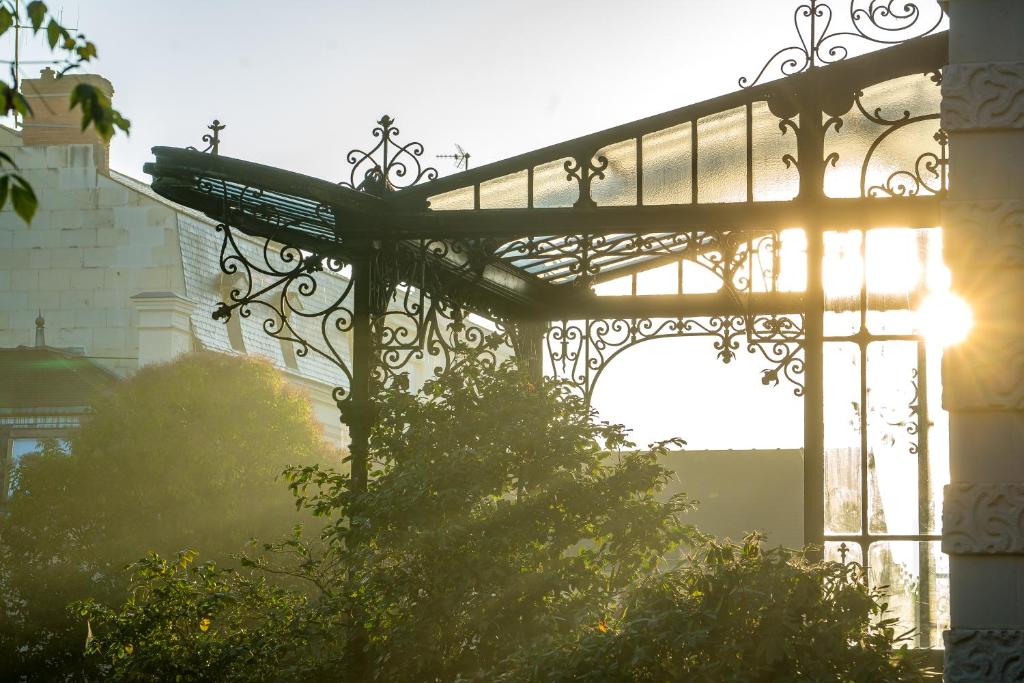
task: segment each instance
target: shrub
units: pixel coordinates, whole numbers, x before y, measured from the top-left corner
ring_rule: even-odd
[[[172,555],[180,549],[198,548],[211,558],[222,560],[240,551],[251,536],[277,537],[300,521],[284,484],[277,480],[287,466],[336,460],[336,454],[323,440],[306,396],[288,385],[271,365],[260,360],[197,352],[165,365],[143,368],[97,404],[93,414],[72,440],[70,455],[51,447],[39,455],[26,457],[18,472],[19,484],[0,520],[0,541],[7,573],[0,577],[0,674],[4,680],[73,668],[82,655],[87,630],[80,620],[67,617],[67,603],[93,596],[110,601],[124,600],[127,579],[122,568],[150,550]]]
[[[669,475],[656,461],[669,442],[637,452],[621,426],[602,423],[582,402],[552,382],[532,383],[509,366],[493,369],[469,365],[429,383],[418,398],[395,386],[384,392],[371,445],[372,474],[366,493],[352,491],[348,475],[314,465],[291,469],[290,484],[300,506],[328,522],[317,545],[297,535],[270,546],[236,570],[167,562],[152,557],[137,565],[130,600],[113,608],[89,601],[76,607],[97,634],[89,647],[113,680],[138,680],[172,670],[184,680],[591,681],[915,681],[920,676],[888,624],[871,625],[884,608],[852,568],[832,563],[808,564],[787,550],[763,550],[756,536],[739,546],[717,543],[679,525],[677,515],[685,500],[659,501],[656,495]],[[691,558],[681,562],[672,549],[690,543]],[[283,588],[282,578],[306,584]]]

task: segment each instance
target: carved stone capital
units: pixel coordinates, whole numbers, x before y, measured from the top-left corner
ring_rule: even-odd
[[[943,68],[941,126],[946,131],[981,129],[997,129],[1024,128],[1024,62],[954,64]]]
[[[1024,554],[1024,483],[956,483],[945,486],[944,493],[942,551],[952,555],[985,554]]]
[[[953,683],[1003,683],[1015,681],[1024,681],[1024,659],[1021,655],[1024,650],[1024,630],[989,630],[953,629],[944,632],[945,651],[944,680]]]
[[[945,201],[942,207],[942,224],[944,228],[946,261],[955,268],[957,264],[973,267],[1024,267],[1024,200],[991,200],[987,201]]]

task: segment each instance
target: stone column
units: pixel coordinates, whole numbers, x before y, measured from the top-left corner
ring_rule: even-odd
[[[950,555],[951,629],[946,632],[946,682],[1024,681],[1024,392],[1024,0],[952,0],[947,4],[950,18],[950,63],[943,73],[941,125],[950,137],[950,191],[944,210],[947,262],[953,270],[954,288],[971,304],[976,322],[967,341],[947,352],[944,364],[944,404],[950,412],[951,484],[946,488],[943,512],[943,550]]]
[[[192,339],[190,315],[195,306],[194,302],[174,292],[160,291],[156,292],[143,292],[130,297],[138,316],[137,328],[138,334],[138,363],[140,367],[154,363],[167,362],[182,354],[192,350]]]

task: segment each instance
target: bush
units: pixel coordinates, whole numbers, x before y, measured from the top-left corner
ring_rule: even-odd
[[[883,608],[852,568],[832,563],[809,564],[785,550],[763,550],[756,536],[740,546],[718,544],[680,526],[676,517],[686,502],[655,497],[669,475],[656,461],[668,443],[637,452],[622,427],[599,422],[587,406],[552,382],[533,384],[508,365],[496,370],[466,366],[427,384],[423,395],[415,398],[396,385],[384,393],[371,446],[373,471],[367,493],[352,492],[348,475],[314,465],[291,470],[291,486],[301,507],[328,521],[318,545],[293,535],[232,570],[150,557],[136,565],[130,600],[113,608],[91,601],[76,606],[96,633],[89,648],[112,680],[138,680],[171,672],[180,680],[538,681],[557,680],[628,681],[915,681],[920,676],[888,624],[871,625]],[[673,548],[689,543],[692,556],[681,563]],[[281,579],[304,582],[306,588],[288,587]]]
[[[674,570],[647,578],[626,591],[613,616],[569,642],[553,642],[547,651],[536,649],[508,664],[508,670],[494,680],[519,681],[620,681],[746,683],[805,681],[858,683],[866,680],[878,683],[924,680],[921,659],[901,644],[909,635],[893,633],[894,620],[886,619],[882,593],[866,589],[862,568],[857,564],[808,563],[796,552],[780,548],[765,549],[762,538],[754,534],[739,545],[703,539],[697,553]]]
[[[180,549],[198,548],[211,558],[223,560],[242,549],[251,536],[278,537],[301,520],[279,475],[290,465],[337,460],[335,453],[323,440],[306,396],[288,385],[270,364],[258,360],[199,352],[165,365],[144,368],[95,405],[94,413],[73,438],[69,455],[51,446],[38,455],[25,458],[18,474],[19,484],[0,522],[0,546],[6,571],[0,578],[0,675],[4,680],[74,669],[81,659],[87,630],[79,619],[68,619],[67,603],[93,596],[113,602],[126,599],[125,565],[151,551],[172,555]]]

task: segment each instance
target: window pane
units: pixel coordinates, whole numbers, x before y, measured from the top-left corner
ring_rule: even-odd
[[[827,541],[824,545],[824,559],[827,561],[838,562],[855,563],[863,566],[862,550],[859,543],[851,542]]]
[[[868,452],[869,529],[873,533],[914,534],[919,532],[918,519],[919,508],[918,485],[918,423],[916,415],[917,357],[917,343],[913,341],[872,342],[867,349],[868,410],[867,415]]]
[[[790,163],[788,167],[783,159],[787,154],[795,159],[797,155],[796,134],[789,128],[784,134],[779,125],[779,119],[770,112],[766,102],[755,102],[752,106],[752,152],[753,194],[756,201],[777,201],[793,199],[799,191],[799,175],[795,164]]]
[[[540,208],[558,208],[571,207],[579,199],[579,186],[577,180],[568,176],[565,166],[566,162],[575,163],[570,159],[566,158],[534,167],[534,185],[533,192],[534,206]]]
[[[668,129],[647,135],[642,138],[643,152],[643,201],[645,205],[683,204],[692,203],[692,184],[691,123],[687,122]]]
[[[521,208],[528,208],[528,174],[526,170],[483,182],[480,186],[480,209]]]
[[[825,530],[828,534],[861,532],[861,481],[860,352],[857,345],[850,343],[826,343],[823,350],[824,370],[824,392]]]
[[[825,296],[824,335],[829,336],[849,336],[857,333],[861,325],[861,297],[864,274],[862,253],[862,232],[858,230],[843,232],[826,232],[823,236],[824,249],[823,270],[823,285]]]
[[[437,195],[428,198],[429,206],[431,210],[470,210],[474,208],[474,197],[473,186],[461,188]]]
[[[698,140],[698,199],[700,203],[741,202],[746,200],[746,173],[747,169],[746,150],[746,107],[741,107],[700,119],[697,124]]]
[[[11,458],[7,475],[7,495],[12,494],[18,485],[17,471],[21,463],[26,456],[41,453],[45,448],[46,440],[39,438],[16,438],[11,440]],[[67,440],[58,438],[52,441],[64,452],[68,451],[69,445]]]
[[[598,157],[604,157],[608,163],[604,172],[604,178],[594,177],[591,184],[591,196],[598,206],[620,205],[635,205],[637,194],[636,189],[637,177],[636,154],[636,141],[631,139],[607,147],[598,152]]]
[[[910,643],[911,647],[942,648],[942,631],[949,627],[949,580],[948,557],[942,553],[939,542],[891,541],[873,543],[868,549],[868,585],[885,589],[889,611],[883,618],[898,618],[897,633],[913,629],[915,633]]]
[[[938,120],[928,119],[903,126],[888,133],[890,126],[886,121],[895,121],[902,118],[905,111],[912,117],[939,113],[940,88],[927,75],[911,75],[870,87],[865,90],[861,102],[867,112],[885,121],[875,122],[866,117],[855,105],[842,118],[843,124],[838,131],[831,125],[825,135],[825,155],[839,154],[835,165],[826,165],[825,190],[829,197],[848,197],[931,192],[905,172],[917,170],[917,160],[922,154],[939,152],[938,142],[933,138],[938,128]],[[931,187],[937,187],[938,177],[922,164],[920,168],[922,179]]]

